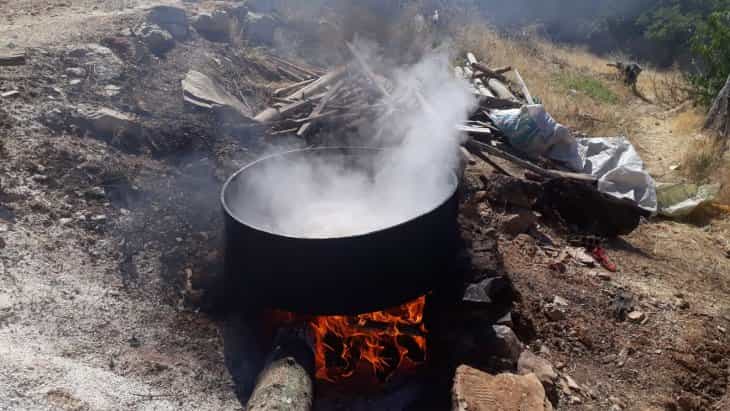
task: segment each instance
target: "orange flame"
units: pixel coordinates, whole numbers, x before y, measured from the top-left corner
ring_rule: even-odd
[[[369,373],[381,380],[386,380],[396,372],[403,373],[413,371],[426,359],[426,329],[423,323],[423,314],[426,300],[425,296],[399,307],[373,313],[350,316],[323,316],[305,319],[314,333],[315,345],[316,378],[331,382],[339,382],[362,373]],[[293,316],[280,316],[280,319],[294,320]]]

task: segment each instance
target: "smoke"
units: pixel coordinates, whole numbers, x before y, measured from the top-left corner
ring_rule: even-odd
[[[249,177],[234,181],[226,200],[233,213],[243,221],[264,230],[294,237],[317,238],[343,237],[368,233],[407,221],[433,209],[450,197],[456,187],[459,158],[460,135],[454,127],[466,119],[475,102],[466,83],[451,76],[448,54],[442,51],[434,51],[424,56],[415,64],[403,67],[390,67],[374,52],[375,46],[361,43],[357,46],[365,60],[393,82],[390,94],[381,103],[394,107],[394,113],[378,121],[373,128],[381,131],[375,135],[360,135],[358,144],[364,147],[380,147],[386,149],[359,156],[288,157],[286,161],[268,160],[256,165],[247,173]]]

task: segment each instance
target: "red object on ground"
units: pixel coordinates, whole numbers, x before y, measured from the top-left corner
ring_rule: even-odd
[[[617,272],[617,267],[614,263],[610,261],[604,249],[600,247],[596,247],[591,251],[591,255],[606,269],[611,272]]]

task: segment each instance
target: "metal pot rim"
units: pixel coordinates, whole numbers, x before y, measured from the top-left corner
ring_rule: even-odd
[[[231,211],[226,201],[226,194],[231,183],[240,175],[259,164],[272,159],[298,153],[324,151],[346,151],[355,150],[377,152],[392,150],[388,148],[382,148],[359,146],[333,146],[331,147],[325,147],[309,148],[290,150],[275,154],[265,156],[251,162],[240,169],[228,178],[221,189],[220,200],[222,206],[226,214],[231,218],[240,224],[260,232],[279,237],[284,238],[300,240],[321,241],[351,239],[366,237],[400,227],[418,219],[445,205],[451,199],[458,188],[458,178],[455,172],[452,172],[453,186],[452,190],[445,193],[444,198],[432,207],[430,207],[425,211],[413,217],[394,225],[360,234],[354,235],[334,237],[318,237],[314,238],[302,237],[297,237],[271,231],[260,227],[251,223],[244,221]]]

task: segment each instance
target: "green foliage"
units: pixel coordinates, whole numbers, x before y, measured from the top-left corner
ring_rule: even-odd
[[[581,74],[573,73],[563,73],[556,78],[557,82],[563,87],[569,90],[572,89],[585,94],[594,99],[601,102],[611,104],[617,104],[619,100],[618,96],[601,81],[601,80]]]
[[[728,10],[712,13],[705,22],[699,25],[696,33],[693,37],[691,42],[693,53],[701,59],[702,69],[700,73],[689,77],[695,87],[700,100],[705,104],[709,104],[721,90],[730,74],[730,7]]]

